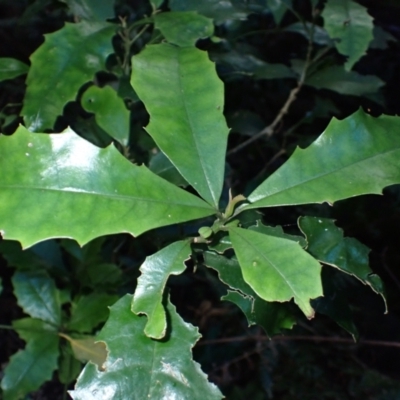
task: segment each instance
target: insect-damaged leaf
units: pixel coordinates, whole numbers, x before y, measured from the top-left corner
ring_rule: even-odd
[[[209,382],[197,363],[192,360],[191,349],[199,338],[198,330],[182,320],[168,300],[166,307],[170,322],[169,331],[167,339],[162,341],[154,340],[146,336],[144,331],[147,321],[146,317],[134,315],[131,311],[132,296],[126,295],[111,307],[110,317],[97,339],[105,342],[109,353],[107,360],[104,366],[104,371],[99,371],[97,367],[91,363],[87,364],[79,378],[74,391],[69,392],[74,400],[97,400],[130,399],[134,393],[134,398],[139,399],[159,400],[168,398],[202,400],[219,400],[223,397],[217,388]]]

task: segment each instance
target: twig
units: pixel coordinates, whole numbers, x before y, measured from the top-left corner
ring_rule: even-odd
[[[250,138],[234,148],[227,152],[228,156],[232,155],[246,147],[263,136],[270,138],[274,133],[276,126],[280,123],[283,118],[288,112],[291,105],[296,99],[299,92],[304,84],[308,69],[311,63],[311,55],[313,47],[314,22],[311,27],[311,31],[310,33],[305,64],[298,80],[296,87],[291,90],[287,99],[275,118],[272,123]]]
[[[356,346],[363,345],[375,346],[400,348],[400,342],[385,341],[375,340],[362,340],[358,342],[354,342],[354,340],[349,338],[336,337],[316,336],[297,335],[295,336],[277,336],[270,339],[269,337],[261,335],[255,335],[251,336],[241,336],[226,338],[206,340],[199,342],[198,346],[210,345],[215,344],[220,344],[231,343],[241,341],[270,341],[271,343],[281,341],[300,341],[323,342],[340,343],[351,344]]]

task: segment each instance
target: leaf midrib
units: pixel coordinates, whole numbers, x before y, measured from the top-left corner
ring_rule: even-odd
[[[389,150],[370,157],[363,158],[353,163],[337,169],[335,170],[331,170],[327,172],[321,174],[315,175],[309,179],[304,180],[298,183],[271,194],[267,196],[261,198],[254,201],[254,203],[280,194],[284,192],[305,184],[331,174],[335,174],[360,163],[377,158],[383,155],[388,154],[392,152],[400,151],[400,147],[395,149]]]
[[[91,192],[79,189],[73,190],[70,188],[66,190],[65,189],[61,189],[42,187],[28,187],[17,185],[0,185],[0,188],[7,189],[26,190],[30,192],[35,191],[39,191],[60,192],[64,193],[66,192],[70,194],[74,193],[76,195],[88,195],[111,198],[119,200],[130,201],[134,201],[149,202],[165,204],[170,206],[175,205],[190,207],[195,208],[203,208],[212,211],[212,209],[208,207],[201,205],[196,205],[184,203],[176,202],[170,202],[144,197],[137,197],[125,195],[105,193]],[[206,202],[205,205],[209,205]]]
[[[258,247],[254,246],[251,241],[249,241],[243,236],[239,234],[239,235],[242,239],[248,243],[248,245],[254,249],[256,253],[259,253],[266,261],[270,263],[270,264],[282,278],[283,280],[288,286],[290,288],[296,299],[300,299],[297,293],[289,282],[281,272],[275,265],[275,264],[270,261],[264,254],[260,252]],[[267,236],[269,235],[264,235]]]
[[[196,135],[192,133],[196,131],[193,127],[191,119],[189,115],[188,109],[186,104],[186,100],[185,96],[182,96],[182,102],[187,121],[191,131],[193,140],[195,147],[196,152],[201,165],[201,170],[206,181],[208,188],[210,194],[215,204],[218,204],[211,189],[212,185],[210,180],[207,174],[206,175],[205,165],[202,159],[200,152],[199,147],[196,136]],[[185,94],[182,84],[181,73],[181,65],[182,64],[178,63],[178,83],[181,90],[181,93]]]

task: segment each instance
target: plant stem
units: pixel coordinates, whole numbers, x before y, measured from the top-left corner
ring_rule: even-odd
[[[400,348],[400,342],[387,341],[373,340],[360,340],[359,342],[355,342],[353,339],[340,337],[312,336],[301,335],[289,336],[277,336],[272,339],[266,336],[262,335],[254,335],[252,336],[242,336],[226,338],[206,340],[198,343],[198,347],[199,346],[230,343],[244,341],[268,341],[272,342],[287,341],[300,341],[323,342],[338,343],[351,344],[356,346],[365,345],[370,346],[391,347]]]
[[[299,92],[304,84],[307,75],[307,71],[312,62],[311,60],[311,56],[313,48],[314,22],[311,27],[311,28],[307,50],[306,60],[304,66],[297,83],[296,87],[291,90],[287,99],[282,107],[276,116],[272,123],[250,138],[234,148],[227,153],[228,156],[232,155],[246,147],[250,144],[262,137],[265,136],[269,138],[273,135],[276,127],[281,121],[288,112],[291,105],[296,99]]]

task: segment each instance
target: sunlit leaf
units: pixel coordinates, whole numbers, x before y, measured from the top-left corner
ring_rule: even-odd
[[[385,116],[374,118],[360,110],[345,119],[340,121],[334,118],[320,137],[306,149],[297,148],[289,160],[250,194],[248,198],[253,204],[247,205],[243,209],[273,206],[328,202],[332,203],[338,200],[363,194],[372,193],[380,194],[384,187],[400,182],[400,165],[398,161],[400,154],[400,137],[399,132],[400,122],[399,117]]]
[[[214,29],[213,21],[205,16],[197,14],[196,12],[185,11],[183,12],[176,11],[172,12],[160,13],[154,16],[155,28],[160,30],[168,42],[180,46],[194,46],[198,39],[212,36]]]
[[[189,239],[173,243],[147,258],[140,268],[141,274],[138,280],[138,284],[133,298],[132,311],[137,314],[146,314],[148,319],[144,332],[149,337],[155,339],[161,339],[166,335],[167,323],[166,316],[162,299],[166,283],[170,275],[177,275],[183,272],[186,268],[184,261],[188,259],[191,252],[190,243]]]
[[[362,283],[371,287],[373,291],[380,295],[384,301],[387,311],[387,306],[384,286],[379,276],[373,273],[369,266],[369,255],[370,249],[354,238],[344,237],[343,230],[334,225],[334,221],[326,218],[306,217],[301,217],[298,222],[299,227],[306,236],[308,244],[307,251],[319,260],[359,279]]]
[[[19,400],[32,391],[37,389],[46,381],[51,379],[53,372],[57,367],[59,338],[54,328],[43,321],[36,319],[26,318],[12,322],[13,326],[24,341],[26,341],[26,347],[12,356],[9,363],[4,371],[4,376],[1,382],[1,386],[4,400]]]
[[[0,58],[0,81],[6,80],[8,79],[12,79],[20,75],[27,73],[29,69],[29,66],[25,64],[18,60],[11,58]]]
[[[41,320],[56,327],[60,325],[61,321],[61,309],[60,294],[53,281],[45,271],[31,271],[21,272],[17,271],[14,275],[12,279],[15,294],[19,304],[25,312],[33,317]]]
[[[267,235],[257,232],[240,228],[230,228],[229,231],[232,243],[242,271],[244,279],[261,298],[268,301],[275,301],[284,302],[293,299],[308,318],[314,317],[314,311],[310,304],[310,300],[323,295],[320,275],[321,267],[317,261],[301,248],[299,244],[294,241]]]
[[[222,111],[224,107],[223,85],[216,73],[214,64],[209,60],[205,52],[189,47],[181,48],[167,44],[149,46],[132,60],[133,68],[131,83],[138,95],[144,103],[150,115],[150,122],[146,129],[182,175],[198,192],[205,200],[217,207],[222,189],[225,164],[225,158],[228,130]]]
[[[104,366],[104,371],[99,371],[97,367],[91,363],[87,364],[77,382],[75,389],[69,393],[74,400],[105,399],[125,399],[132,398],[132,393],[138,399],[157,400],[167,398],[202,400],[222,399],[222,395],[214,385],[209,383],[197,363],[192,360],[191,349],[199,337],[198,330],[182,320],[176,312],[174,307],[168,302],[167,307],[170,323],[168,339],[161,341],[154,340],[144,335],[144,329],[148,318],[137,316],[130,311],[132,296],[126,295],[111,308],[110,317],[97,339],[105,342],[109,353],[107,360]]]
[[[94,113],[97,124],[113,138],[125,146],[129,143],[130,124],[130,114],[126,107],[124,102],[118,95],[116,91],[109,86],[102,88],[96,86],[92,86],[84,92],[81,100],[83,108],[90,112]]]
[[[351,0],[328,0],[322,13],[324,20],[324,27],[332,39],[336,39],[335,46],[340,53],[349,57],[344,67],[349,71],[358,60],[365,54],[368,47],[373,38],[373,19],[368,13],[365,7]]]
[[[115,31],[115,26],[104,23],[83,21],[79,23],[67,23],[61,30],[45,35],[45,41],[31,56],[31,65],[27,79],[27,86],[22,113],[26,126],[31,131],[40,132],[46,129],[52,129],[57,117],[63,114],[63,109],[67,102],[75,100],[78,91],[82,85],[93,79],[96,72],[104,69],[107,56],[113,52],[111,39]]]
[[[100,149],[81,138],[69,129],[61,134],[31,134],[22,125],[12,137],[0,137],[0,228],[3,238],[19,240],[25,248],[45,239],[56,237],[67,237],[76,239],[81,245],[96,237],[113,233],[128,232],[135,236],[153,228],[207,216],[214,213],[213,208],[197,197],[180,189],[151,173],[146,167],[133,165],[112,146],[105,149]]]

